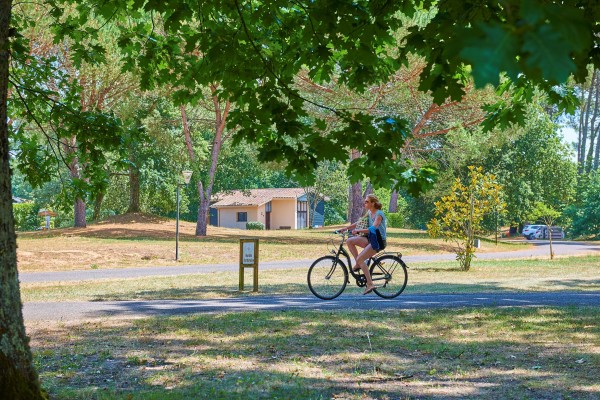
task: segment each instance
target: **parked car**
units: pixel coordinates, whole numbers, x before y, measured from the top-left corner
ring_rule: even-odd
[[[537,234],[541,233],[543,227],[544,229],[545,225],[525,225],[522,231],[522,236],[530,240],[534,239],[536,235]]]
[[[560,240],[565,238],[565,234],[562,228],[563,227],[556,226],[552,226],[551,229],[552,239],[556,239]],[[546,226],[542,226],[539,230],[534,233],[533,234],[533,239],[549,239],[548,230]]]

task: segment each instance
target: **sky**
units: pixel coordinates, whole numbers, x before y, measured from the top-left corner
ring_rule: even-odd
[[[563,126],[559,131],[559,133],[561,133],[563,137],[563,142],[569,145],[573,150],[572,159],[575,161],[577,161],[576,149],[573,145],[573,143],[576,143],[578,139],[578,134],[576,130],[571,127]]]

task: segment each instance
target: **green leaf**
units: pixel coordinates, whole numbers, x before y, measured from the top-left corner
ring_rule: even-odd
[[[489,83],[495,85],[499,85],[500,72],[506,72],[510,78],[516,78],[518,73],[516,56],[519,48],[518,40],[514,32],[510,27],[496,23],[492,23],[488,25],[479,24],[477,28],[466,31],[463,48],[460,52],[460,56],[472,65],[472,72],[475,82],[478,87],[482,87]]]
[[[525,33],[523,40],[522,52],[528,53],[525,62],[528,68],[528,75],[556,83],[564,82],[576,68],[570,57],[571,50],[572,52],[575,46],[550,25],[546,24],[541,26],[536,30]]]

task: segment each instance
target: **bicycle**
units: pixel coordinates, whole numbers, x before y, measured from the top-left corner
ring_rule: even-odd
[[[334,248],[329,251],[334,255],[324,256],[315,260],[308,270],[307,278],[309,290],[317,297],[324,300],[332,300],[339,296],[350,282],[349,277],[349,272],[355,280],[358,287],[366,287],[366,279],[359,269],[356,273],[353,269],[350,255],[344,247],[348,234],[335,231],[334,233],[341,236],[339,247],[335,250],[334,239],[330,240]],[[408,276],[407,267],[401,258],[401,253],[384,253],[377,253],[367,261],[374,284],[379,287],[373,290],[378,296],[388,299],[395,298],[403,292],[407,284]],[[342,259],[341,255],[345,258],[348,268]]]

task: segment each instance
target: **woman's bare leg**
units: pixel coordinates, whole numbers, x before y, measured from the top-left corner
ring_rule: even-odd
[[[370,268],[366,265],[365,261],[377,253],[377,251],[373,250],[369,243],[360,254],[357,259],[357,264],[362,270],[367,282],[366,288],[367,290],[375,286],[374,285],[369,269]]]
[[[366,237],[358,236],[354,236],[352,237],[347,239],[346,243],[350,252],[356,261],[358,257],[358,251],[357,246],[363,248],[365,248],[368,244],[368,240]]]

